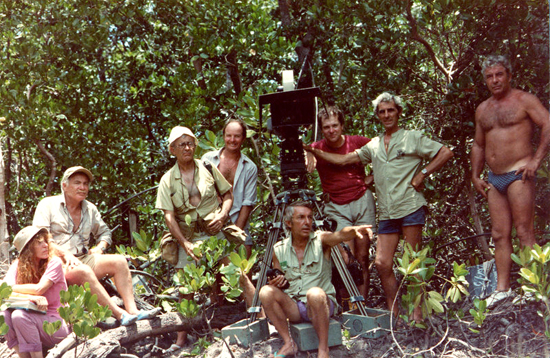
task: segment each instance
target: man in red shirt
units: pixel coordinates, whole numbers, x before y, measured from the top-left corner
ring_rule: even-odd
[[[368,188],[373,182],[372,176],[366,176],[364,165],[357,163],[343,166],[332,164],[322,159],[317,159],[308,151],[308,171],[311,172],[316,168],[319,174],[326,202],[324,213],[327,217],[337,222],[336,232],[348,226],[371,225],[374,232],[375,222],[375,205],[372,192]],[[331,106],[319,111],[318,120],[321,127],[324,139],[314,143],[310,146],[326,152],[344,155],[362,147],[371,140],[362,136],[352,135],[343,135],[344,123],[344,114],[336,107]],[[369,287],[369,279],[368,264],[370,240],[357,241],[353,240],[348,243],[352,252],[363,267],[364,275],[364,284],[357,288],[366,300]]]

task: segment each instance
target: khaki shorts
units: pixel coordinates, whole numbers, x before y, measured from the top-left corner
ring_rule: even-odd
[[[87,265],[93,269],[91,270],[94,270],[96,265],[96,255],[92,254],[86,254],[77,258],[82,262],[82,263]]]
[[[192,260],[188,260],[189,255],[187,253],[181,245],[179,246],[178,247],[178,261],[175,267],[177,269],[181,269],[185,267],[187,265],[192,262],[195,262]],[[193,239],[191,242],[198,245],[210,237],[210,235],[204,235]],[[225,239],[225,237],[222,232],[220,232],[216,235],[218,239]]]
[[[375,219],[376,215],[376,209],[373,195],[371,191],[367,189],[364,195],[358,199],[347,204],[340,205],[333,202],[327,203],[324,208],[324,213],[328,218],[333,219],[337,222],[337,227],[336,232],[344,228],[344,227],[362,225],[372,225],[372,231],[376,233],[376,223]]]

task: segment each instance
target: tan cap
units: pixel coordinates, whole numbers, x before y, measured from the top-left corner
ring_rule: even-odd
[[[175,140],[176,140],[182,136],[187,135],[193,138],[194,138],[195,144],[195,145],[199,144],[197,139],[193,133],[189,128],[182,126],[177,126],[172,129],[168,140],[170,146]]]
[[[13,241],[13,245],[20,254],[24,248],[31,240],[34,237],[41,231],[48,233],[48,230],[45,228],[41,228],[34,226],[27,226],[17,233]]]
[[[75,166],[67,169],[64,173],[62,180],[62,182],[64,182],[74,174],[78,173],[82,173],[86,175],[89,179],[91,184],[93,180],[93,176],[91,172],[87,169],[81,166]]]

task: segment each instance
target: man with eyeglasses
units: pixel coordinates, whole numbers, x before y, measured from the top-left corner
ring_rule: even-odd
[[[65,262],[65,277],[69,285],[89,283],[91,293],[98,295],[98,303],[109,308],[122,325],[131,325],[137,320],[153,318],[162,310],[157,308],[148,311],[138,310],[135,303],[131,276],[126,258],[120,255],[105,254],[112,242],[111,237],[111,232],[103,220],[96,206],[86,200],[93,177],[89,170],[80,166],[76,166],[67,169],[64,174],[61,183],[62,194],[45,198],[38,203],[33,220],[33,225],[42,228],[47,228],[50,232],[55,243],[55,253]],[[118,306],[110,297],[98,280],[107,276],[113,278],[116,287],[124,302],[124,309]],[[96,242],[96,247],[90,248],[92,236]]]
[[[220,239],[224,238],[222,229],[228,219],[233,200],[231,186],[217,168],[212,166],[211,171],[200,161],[194,158],[196,147],[199,141],[189,128],[181,126],[177,126],[172,129],[168,140],[170,153],[176,157],[176,163],[160,180],[155,208],[163,210],[166,225],[174,239],[179,243],[178,258],[176,269],[183,269],[189,262],[188,257],[198,261],[192,249],[211,236],[216,236]],[[182,348],[187,340],[187,332],[178,332],[176,343],[166,351],[172,353]],[[254,287],[246,275],[242,275],[240,282],[246,297],[251,297],[254,292]],[[218,201],[218,194],[221,198],[221,208]],[[229,260],[225,258],[222,263],[228,264]],[[191,220],[186,222],[186,216]]]

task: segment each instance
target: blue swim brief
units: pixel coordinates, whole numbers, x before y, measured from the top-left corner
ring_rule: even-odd
[[[501,174],[495,174],[491,171],[489,171],[488,182],[494,186],[498,191],[500,193],[504,195],[506,194],[508,189],[509,185],[515,181],[522,179],[522,174],[515,174],[516,170]]]

